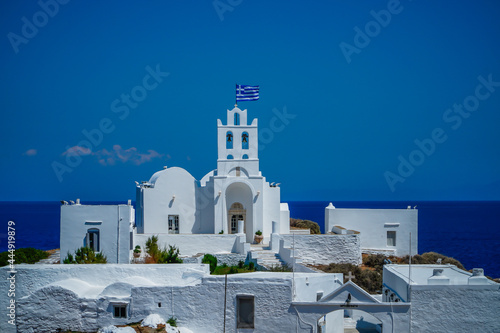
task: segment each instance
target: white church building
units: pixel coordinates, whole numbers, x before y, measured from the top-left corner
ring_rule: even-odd
[[[218,150],[217,169],[210,171],[199,182],[184,169],[175,167],[162,170],[154,174],[149,181],[137,185],[136,224],[138,233],[208,234],[223,232],[225,234],[238,234],[238,222],[242,221],[247,243],[253,242],[254,235],[259,229],[267,241],[270,237],[273,221],[279,222],[279,233],[289,233],[289,218],[288,205],[280,205],[280,187],[269,185],[259,168],[258,147],[258,131],[257,118],[250,123],[247,119],[247,111],[236,108],[227,111],[227,122],[224,126],[221,120],[217,120],[217,130]]]
[[[143,246],[147,238],[154,234],[159,236],[160,244],[175,244],[183,255],[193,255],[200,252],[234,252],[246,255],[250,244],[254,242],[255,233],[260,231],[264,237],[263,243],[269,243],[272,233],[290,234],[288,204],[280,202],[280,187],[268,182],[260,170],[258,154],[258,124],[256,118],[249,122],[247,111],[235,107],[231,110],[227,110],[227,120],[225,125],[221,120],[217,120],[218,156],[216,169],[209,172],[200,180],[196,180],[188,171],[178,167],[166,167],[152,176],[149,181],[144,181],[136,186],[136,201],[135,214],[132,205],[83,205],[78,201],[73,205],[63,205],[61,209],[61,262],[69,251],[71,253],[81,246],[88,246],[98,252],[102,251],[108,258],[108,262],[121,263],[130,263],[133,246],[138,245]],[[186,237],[195,234],[207,237]],[[193,239],[196,239],[197,248],[193,248]]]

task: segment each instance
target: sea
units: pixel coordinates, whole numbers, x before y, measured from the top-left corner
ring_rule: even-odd
[[[383,202],[367,201],[347,202],[337,201],[333,203],[336,208],[398,208],[405,209],[409,206],[418,208],[418,253],[433,251],[457,259],[468,269],[480,267],[484,269],[486,275],[496,278],[500,278],[500,201],[422,201],[400,202]],[[0,202],[0,252],[7,250],[8,221],[15,221],[15,248],[30,247],[46,250],[59,248],[60,232],[60,202]],[[312,220],[319,224],[322,232],[324,232],[324,208],[330,203],[326,201],[288,201],[291,217],[295,218]],[[124,202],[87,202],[84,204],[116,204]]]

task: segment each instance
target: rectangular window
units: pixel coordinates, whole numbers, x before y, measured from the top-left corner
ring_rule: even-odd
[[[168,233],[171,234],[179,234],[179,216],[177,215],[169,215],[168,218]]]
[[[125,305],[113,305],[114,318],[127,318],[127,315],[126,310],[127,306]]]
[[[236,167],[236,176],[239,177],[241,172],[240,169],[240,167]]]
[[[86,239],[86,247],[87,247],[91,249],[95,252],[99,252],[100,250],[100,234],[99,229],[89,229],[87,230]]]
[[[387,246],[396,246],[396,231],[387,231]]]
[[[255,307],[254,300],[254,296],[237,296],[237,328],[254,328]]]

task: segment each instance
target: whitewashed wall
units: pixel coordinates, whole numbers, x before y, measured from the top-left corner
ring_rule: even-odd
[[[76,249],[86,245],[86,236],[88,229],[99,229],[100,239],[100,252],[106,256],[109,263],[128,263],[130,260],[130,238],[131,226],[134,222],[134,207],[127,205],[61,205],[61,212],[60,238],[61,262],[66,257],[68,252],[73,254]]]
[[[500,323],[499,319],[500,311],[500,293],[499,286],[412,286],[411,298],[412,310],[412,331],[425,333],[444,332],[500,332]]]
[[[181,256],[192,256],[201,253],[226,253],[237,252],[242,249],[238,245],[238,234],[196,234],[190,235],[172,234],[136,234],[134,240],[134,245],[141,245],[143,255],[145,252],[145,244],[148,238],[154,235],[158,236],[159,240],[158,241],[160,248],[167,247],[168,249],[168,245],[174,245],[179,248]]]
[[[290,248],[294,246],[296,252],[295,256],[301,259],[303,263],[316,264],[343,263],[361,264],[361,252],[359,235],[355,234],[351,235],[280,235],[281,239],[285,241],[284,247]],[[285,256],[281,258],[285,261]],[[280,249],[280,257],[282,251]]]
[[[19,331],[29,331],[34,328],[39,332],[48,331],[55,331],[59,328],[82,331],[95,331],[100,327],[112,324],[122,324],[139,321],[152,313],[156,313],[167,319],[172,316],[178,317],[178,324],[187,327],[195,332],[221,332],[224,320],[224,302],[225,280],[224,276],[208,276],[208,265],[81,265],[77,266],[55,265],[33,266],[24,265],[19,267],[18,274],[23,277],[19,282],[19,290],[18,327]],[[302,326],[297,319],[296,313],[289,310],[292,299],[292,277],[295,276],[295,284],[298,290],[295,301],[307,302],[315,300],[318,290],[328,294],[339,287],[334,281],[336,274],[272,273],[257,272],[255,273],[228,275],[227,296],[226,332],[236,332],[236,295],[251,295],[255,297],[255,332],[275,332],[278,326],[282,332],[309,332],[309,328]],[[128,303],[128,315],[127,319],[113,318],[111,303],[116,301]],[[1,332],[12,332],[4,321],[0,321]],[[5,301],[2,297],[0,315],[5,318],[6,310]],[[6,278],[0,282],[1,292],[5,292],[7,287]],[[2,268],[1,275],[5,277],[7,270]]]
[[[347,229],[355,230],[360,232],[361,244],[362,251],[373,252],[384,252],[384,250],[392,252],[397,256],[409,255],[409,237],[410,231],[412,236],[411,252],[413,255],[418,253],[418,209],[350,209],[336,208],[330,206],[325,208],[325,227],[326,231],[331,231],[334,225],[339,225]],[[387,246],[387,231],[396,231],[396,246]]]

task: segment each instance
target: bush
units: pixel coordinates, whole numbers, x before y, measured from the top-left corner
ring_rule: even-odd
[[[81,247],[75,251],[75,256],[68,252],[67,257],[63,260],[63,264],[103,264],[107,263],[107,258],[101,253],[95,253],[94,250],[88,247]]]
[[[217,258],[214,256],[210,254],[205,254],[201,262],[205,264],[209,264],[210,266],[210,273],[212,274],[217,266]]]
[[[416,255],[412,256],[412,264],[436,264],[438,259],[442,259],[441,264],[449,264],[456,265],[457,268],[465,270],[465,267],[457,260],[451,257],[446,256],[435,252],[427,252],[420,255]],[[408,264],[409,262],[409,255],[403,257],[401,263]]]
[[[222,230],[218,233],[220,234],[224,234],[224,231]]]
[[[269,271],[274,272],[291,272],[293,271],[292,267],[291,267],[287,265],[273,265],[269,270]]]
[[[148,254],[152,261],[154,263],[158,262],[158,260],[160,256],[160,250],[158,244],[158,236],[154,235],[150,237],[146,241],[145,245],[146,253]]]
[[[149,263],[157,263],[162,264],[167,263],[182,263],[182,259],[178,257],[180,253],[178,248],[174,246],[169,245],[168,251],[166,248],[160,249],[158,245],[158,236],[153,235],[147,239],[145,245],[146,249],[146,253],[150,256],[148,259]]]
[[[22,263],[33,264],[37,262],[42,259],[45,259],[49,257],[49,253],[45,251],[33,248],[20,248],[14,251],[15,256],[14,257],[14,264],[20,264]],[[8,250],[4,252],[0,253],[0,267],[5,266],[9,264],[8,260],[10,259]]]
[[[254,262],[249,262],[248,266],[251,271],[255,270],[255,266]]]
[[[347,280],[347,276],[350,271],[355,277],[351,280],[356,284],[369,293],[373,293],[380,292],[382,287],[382,276],[381,272],[374,271],[366,269],[364,270],[357,266],[352,264],[333,264],[333,263],[321,268],[324,271],[328,273],[344,273],[344,280]]]
[[[171,317],[165,322],[168,324],[173,327],[177,327],[177,320],[176,318],[172,316],[173,317]]]
[[[259,230],[258,229],[255,233],[256,235],[261,236],[262,234],[263,233]]]
[[[240,260],[238,263],[238,268],[242,269],[243,267],[244,269],[244,261]]]
[[[141,247],[138,245],[136,245],[134,251],[134,253],[141,253]]]
[[[321,234],[320,228],[318,223],[309,220],[305,220],[290,218],[290,226],[295,228],[306,229],[310,229],[310,233],[313,234]]]

